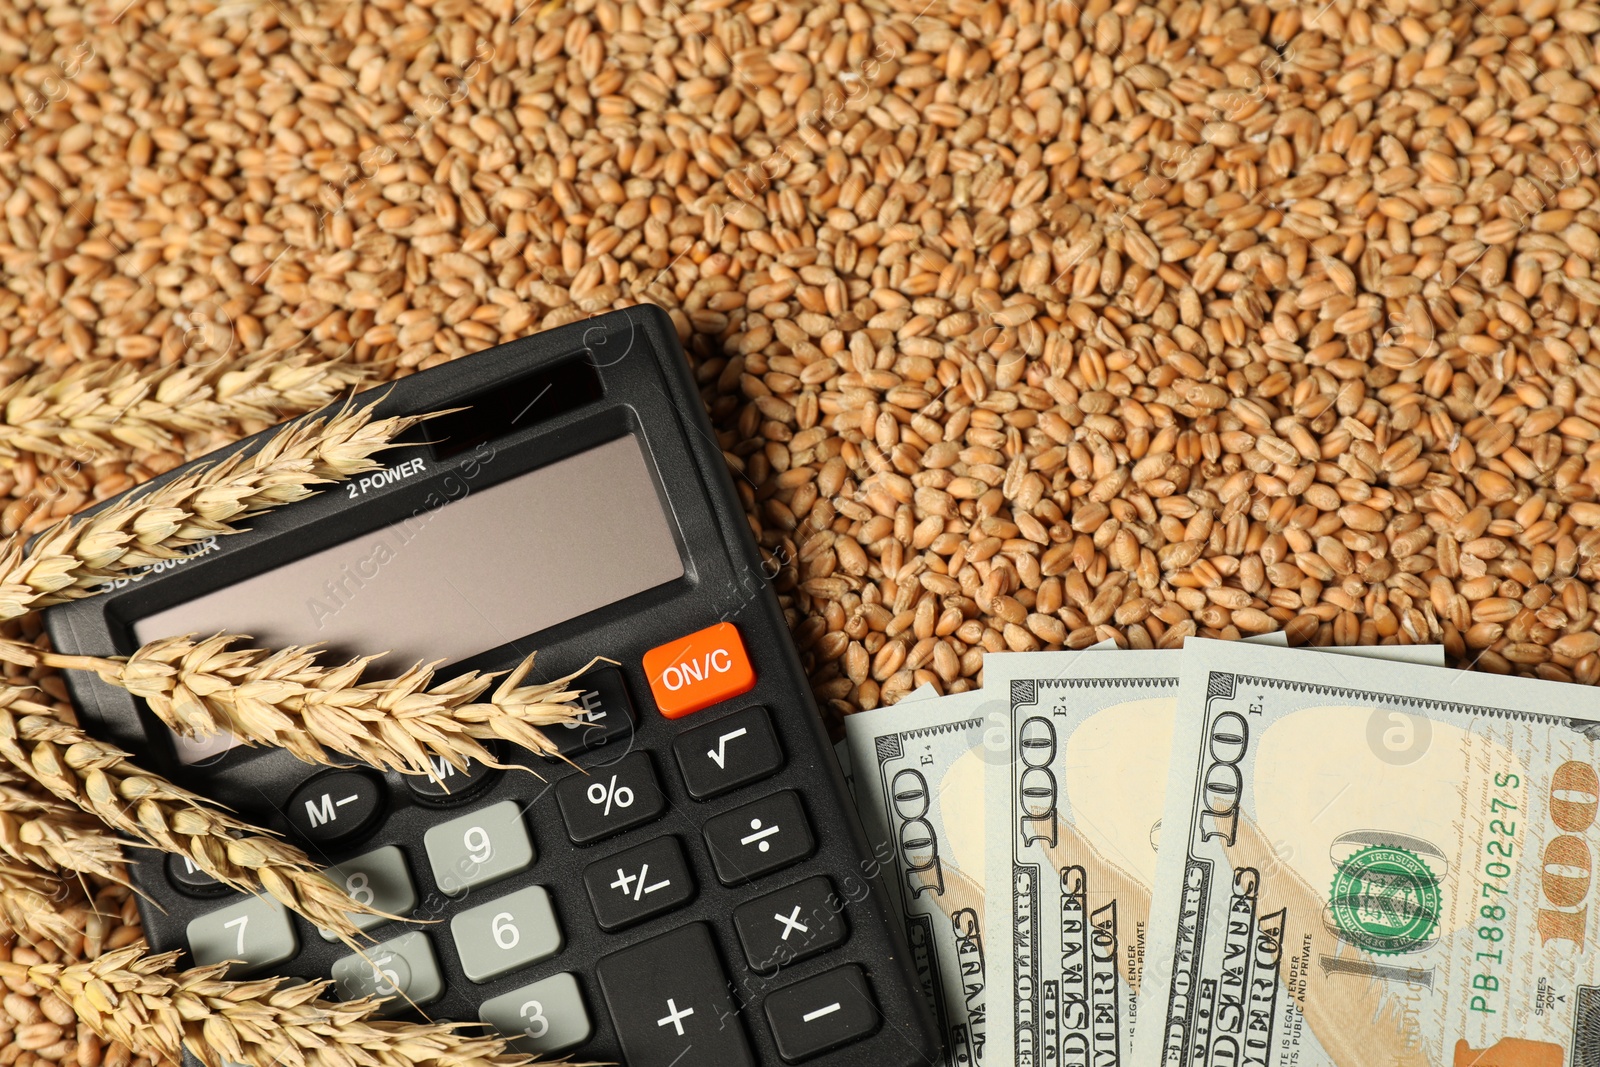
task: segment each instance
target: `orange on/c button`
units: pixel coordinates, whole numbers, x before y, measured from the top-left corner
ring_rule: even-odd
[[[748,691],[755,685],[755,676],[736,628],[731,623],[723,622],[656,647],[644,654],[642,661],[656,703],[664,718],[677,719]]]

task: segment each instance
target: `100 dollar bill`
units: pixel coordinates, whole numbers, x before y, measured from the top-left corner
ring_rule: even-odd
[[[996,697],[986,738],[990,759],[986,814],[988,842],[986,926],[1010,937],[1009,947],[993,939],[989,972],[990,1040],[1015,1049],[1017,1064],[1114,1064],[1130,1062],[1174,726],[1181,651],[999,654],[985,660],[985,689]],[[1441,645],[1351,648],[1350,653],[1443,665]],[[1251,641],[1256,645],[1284,644],[1282,633]]]
[[[982,692],[926,700],[912,694],[893,707],[847,716],[845,726],[857,802],[870,837],[892,843],[895,869],[885,875],[903,921],[924,992],[944,1039],[948,1066],[966,1067],[985,1062],[985,958],[983,942],[983,851]]]
[[[1411,668],[1207,641],[1186,644],[1134,1059],[1137,1067],[1237,1064],[1360,1067],[1371,1064],[1540,1067],[1593,1064],[1600,1041],[1600,960],[1593,885],[1600,805],[1600,695],[1582,686]]]

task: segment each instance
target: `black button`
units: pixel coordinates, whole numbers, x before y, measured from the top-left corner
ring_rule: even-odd
[[[577,845],[594,842],[657,819],[665,810],[666,803],[648,753],[637,752],[585,774],[576,773],[558,783],[555,794],[569,838]]]
[[[463,768],[457,768],[442,757],[437,755],[428,757],[431,770],[429,775],[405,775],[407,788],[419,799],[430,804],[455,804],[470,798],[490,783],[496,775],[496,769],[469,758]]]
[[[674,837],[663,837],[632,848],[592,864],[584,870],[584,880],[595,916],[602,929],[612,931],[633,925],[681,906],[694,897],[696,891],[682,848]]]
[[[577,721],[543,727],[562,755],[570,756],[631,738],[635,722],[634,710],[620,671],[613,668],[602,668],[585,673],[577,682],[585,688],[571,703],[581,709]]]
[[[843,901],[835,892],[828,877],[816,876],[743,904],[733,911],[735,927],[749,965],[756,971],[769,974],[777,968],[817,955],[837,946],[847,939],[848,931],[842,911]]]
[[[379,783],[368,774],[342,770],[314,778],[304,783],[290,796],[285,814],[292,825],[306,840],[320,844],[330,844],[350,839],[369,827],[377,818],[382,808],[382,792]]]
[[[725,885],[736,885],[790,865],[810,855],[814,847],[814,841],[798,797],[793,791],[782,791],[709,820],[702,829],[718,878]]]
[[[876,1031],[879,1025],[879,1011],[861,967],[852,964],[803,981],[772,994],[765,1002],[765,1013],[782,1057],[786,1062],[796,1063],[859,1040]]]
[[[209,874],[195,866],[191,860],[185,857],[172,854],[167,856],[166,869],[169,881],[182,892],[195,896],[214,896],[227,892],[229,888]]]
[[[772,775],[783,765],[783,756],[765,708],[754,706],[686,732],[673,741],[674,752],[689,792],[697,799],[707,799]]]
[[[606,1004],[619,1036],[625,1062],[632,1067],[686,1067],[691,1064],[713,1067],[756,1067],[728,992],[730,982],[720,964],[706,924],[692,923],[601,959],[595,968]]]

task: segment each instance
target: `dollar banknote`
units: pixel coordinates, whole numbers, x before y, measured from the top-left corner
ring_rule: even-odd
[[[1579,686],[1191,640],[1185,649],[1134,1048],[1134,1067],[1240,1064],[1305,1067],[1430,1064],[1454,1067],[1586,1067],[1600,1061],[1600,971],[1593,889],[1600,803],[1600,694]]]
[[[1086,654],[1055,652],[989,656],[985,661],[985,690],[992,695],[985,726],[987,839],[985,927],[1006,933],[1009,945],[991,937],[988,974],[988,1037],[993,1047],[1013,1049],[1017,1064],[1114,1064],[1130,1062],[1171,748],[1178,702],[1179,651],[1090,651]],[[1444,665],[1442,646],[1369,646],[1341,651]],[[1257,645],[1287,644],[1280,632],[1252,640]]]
[[[891,844],[894,869],[884,873],[906,930],[924,993],[943,1034],[948,1067],[968,1067],[985,1062],[1004,1064],[1006,1059],[985,1059],[983,908],[983,772],[982,768],[983,692],[978,691],[932,699],[909,695],[895,706],[847,716],[845,729],[856,799],[870,838]]]

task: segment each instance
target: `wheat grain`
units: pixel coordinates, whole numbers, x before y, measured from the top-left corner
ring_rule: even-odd
[[[55,668],[94,671],[103,680],[143,699],[154,713],[178,733],[203,738],[227,731],[248,744],[282,747],[309,763],[331,763],[339,756],[414,774],[430,774],[429,756],[436,756],[461,769],[469,758],[491,766],[501,766],[480,742],[496,737],[542,755],[556,754],[556,747],[540,727],[576,722],[579,709],[570,703],[581,694],[571,683],[582,671],[539,685],[521,684],[534,663],[532,654],[507,675],[485,700],[480,700],[499,676],[471,671],[435,685],[433,665],[418,664],[394,678],[360,681],[375,656],[359,657],[337,667],[320,666],[315,646],[295,646],[276,651],[229,647],[247,638],[219,634],[208,639],[176,638],[152,640],[128,657],[100,657],[39,653],[38,661]]]
[[[26,982],[69,1003],[77,1016],[105,1038],[176,1062],[186,1050],[208,1067],[220,1067],[228,1060],[256,1067],[519,1067],[532,1057],[508,1052],[500,1039],[463,1034],[455,1023],[409,1023],[368,1019],[378,1001],[370,998],[337,1003],[321,999],[328,982],[287,985],[279,978],[244,981],[226,981],[224,965],[175,970],[178,953],[151,955],[141,946],[128,946],[90,961],[67,964],[0,962],[0,976],[9,984]]]
[[[203,467],[154,488],[119,501],[90,517],[65,521],[43,533],[28,547],[19,534],[0,547],[0,620],[53,604],[94,594],[105,582],[144,566],[175,557],[206,538],[236,532],[235,523],[273,507],[309,497],[318,485],[377,468],[373,456],[391,445],[393,438],[428,416],[372,418],[373,404],[351,405],[331,417],[302,419],[279,430],[256,452]]]
[[[302,851],[278,840],[265,837],[253,826],[213,807],[208,801],[136,766],[124,752],[88,736],[79,728],[63,721],[50,707],[32,701],[21,688],[0,685],[0,755],[56,797],[71,802],[109,826],[153,847],[184,857],[226,885],[247,892],[265,891],[285,906],[350,941],[358,931],[347,912],[367,913],[373,910],[359,905],[319,872]]]

